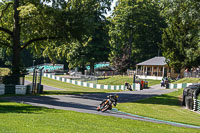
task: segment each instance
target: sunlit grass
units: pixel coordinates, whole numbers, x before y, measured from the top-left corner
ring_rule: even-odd
[[[134,102],[124,103],[120,103],[118,104],[118,108],[121,112],[122,111],[143,116],[145,116],[159,119],[164,120],[165,120],[184,123],[198,125],[200,126],[200,114],[196,113],[184,108],[181,104],[180,100],[179,100],[182,94],[183,90],[181,88],[180,90],[167,94],[150,98]]]
[[[1,118],[0,125],[0,133],[34,133],[54,133],[52,132],[59,133],[79,133],[77,132],[86,133],[100,133],[104,132],[111,133],[155,133],[159,132],[166,133],[172,132],[175,133],[190,133],[188,132],[195,133],[200,130],[181,127],[176,127],[168,125],[163,124],[159,124],[146,122],[120,118],[108,116],[104,116],[91,114],[81,113],[70,111],[50,109],[45,108],[41,107],[34,107],[34,106],[17,103],[10,102],[0,101],[0,120]]]
[[[99,81],[98,79],[98,83],[100,84],[109,85],[124,85],[125,82],[129,82],[131,85],[133,82],[133,77],[131,76],[108,76],[110,77],[105,77],[105,80],[103,76]],[[157,85],[155,84],[160,84],[160,80],[152,80],[148,79],[145,81],[148,81],[148,86]]]
[[[77,94],[88,93],[92,93],[113,92],[113,91],[118,92],[114,90],[112,90],[98,89],[86,87],[75,85],[69,83],[63,82],[48,78],[44,77],[42,77],[42,84],[45,85],[51,86],[57,88],[63,89],[64,90],[50,91],[45,91],[45,94]],[[32,76],[26,76],[26,80],[32,81]]]
[[[173,82],[174,83],[200,83],[200,78],[184,78],[182,79],[181,79],[177,81]]]

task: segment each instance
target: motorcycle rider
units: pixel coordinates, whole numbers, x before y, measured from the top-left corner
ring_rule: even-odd
[[[126,81],[124,85],[128,90],[132,91],[131,85],[127,82]]]
[[[112,103],[115,107],[117,105],[118,97],[118,95],[116,94],[114,95],[109,95],[106,97],[110,100],[111,104],[110,102],[111,107],[110,105],[109,109],[112,109]],[[101,105],[106,102],[107,99],[104,99],[100,105]]]

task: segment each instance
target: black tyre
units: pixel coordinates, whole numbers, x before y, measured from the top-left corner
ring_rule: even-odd
[[[103,106],[104,108],[105,102],[101,104],[95,109],[98,111],[102,110]]]
[[[110,107],[109,103],[108,103],[100,110],[103,112],[107,111]]]

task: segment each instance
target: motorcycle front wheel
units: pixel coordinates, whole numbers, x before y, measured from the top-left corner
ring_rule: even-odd
[[[100,110],[103,112],[107,111],[110,107],[109,103],[105,104],[103,108]]]

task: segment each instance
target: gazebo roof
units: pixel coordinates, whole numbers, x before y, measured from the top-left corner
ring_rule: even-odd
[[[137,66],[163,66],[167,64],[165,60],[166,60],[165,57],[156,57],[152,58],[143,62],[137,64]]]

